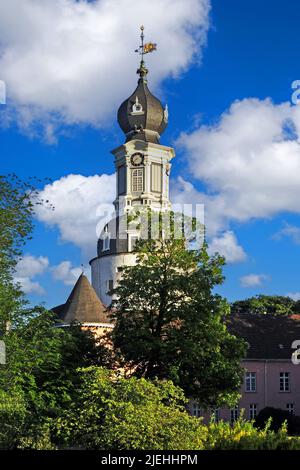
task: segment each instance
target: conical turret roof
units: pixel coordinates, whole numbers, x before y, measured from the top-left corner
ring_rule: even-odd
[[[81,323],[109,323],[106,311],[106,307],[102,304],[86,276],[81,274],[65,304],[58,307],[53,308],[53,311],[57,313],[60,318],[63,322],[68,324],[74,321],[77,321]]]

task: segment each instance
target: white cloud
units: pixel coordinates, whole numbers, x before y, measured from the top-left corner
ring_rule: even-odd
[[[39,256],[41,257],[35,257],[31,255],[25,255],[18,263],[16,269],[16,274],[20,277],[33,277],[37,275],[41,274],[46,270],[49,265],[49,261],[47,257]]]
[[[166,77],[171,75],[176,76],[186,69],[195,58],[199,61],[209,25],[210,0],[115,0],[95,0],[91,2],[83,0],[44,0],[40,2],[33,0],[0,0],[0,62],[1,78],[6,82],[9,107],[13,104],[18,113],[19,123],[26,129],[33,121],[38,124],[44,121],[46,133],[50,133],[51,141],[57,121],[67,123],[90,123],[94,125],[104,125],[107,119],[135,85],[134,73],[137,67],[138,58],[134,51],[139,43],[138,25],[145,24],[147,39],[158,43],[159,51],[155,56],[147,57],[151,72],[151,83],[154,88]]]
[[[41,295],[45,293],[45,292],[41,285],[36,281],[32,279],[37,276],[43,274],[47,269],[49,265],[49,261],[47,257],[35,257],[31,255],[26,255],[18,262],[14,276],[14,279],[16,283],[20,284],[23,291],[25,294],[34,293]]]
[[[57,280],[62,281],[65,285],[69,285],[73,286],[75,284],[83,270],[79,267],[72,267],[72,263],[69,261],[63,261],[58,265],[51,268],[52,273],[55,280]]]
[[[235,235],[232,231],[228,231],[224,233],[219,237],[213,237],[209,245],[209,253],[213,254],[217,252],[226,258],[227,263],[235,263],[244,261],[247,259],[247,255],[241,246],[239,245]]]
[[[210,235],[214,235],[220,231],[227,230],[232,221],[244,222],[256,218],[269,218],[281,212],[289,212],[300,213],[300,107],[285,103],[276,105],[269,99],[261,100],[253,98],[234,102],[215,125],[201,127],[190,134],[182,134],[178,142],[185,152],[191,174],[206,185],[206,193],[200,193],[190,184],[179,178],[174,192],[177,200],[205,203],[206,227]]]
[[[285,237],[290,237],[293,242],[294,243],[298,245],[300,244],[300,227],[295,226],[288,224],[287,223],[284,227],[275,234],[274,234],[272,238],[276,240],[280,240]]]
[[[54,206],[54,211],[48,206],[38,206],[36,212],[37,219],[48,225],[59,228],[61,240],[67,242],[71,242],[82,249],[86,257],[90,257],[95,256],[97,242],[103,222],[113,211],[113,207],[112,202],[115,196],[115,175],[98,175],[87,177],[80,175],[75,175],[71,174],[45,186],[40,195],[42,199],[47,200]]]
[[[245,288],[249,288],[261,286],[265,283],[263,282],[270,280],[270,277],[264,274],[250,274],[240,278],[240,282],[242,287]]]
[[[39,282],[33,281],[29,278],[21,278],[15,277],[14,279],[15,283],[20,284],[22,291],[26,294],[31,294],[44,295],[45,291],[43,287],[41,286]]]

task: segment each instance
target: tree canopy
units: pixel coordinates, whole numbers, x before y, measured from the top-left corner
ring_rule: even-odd
[[[300,312],[300,303],[287,296],[278,296],[262,295],[259,295],[243,300],[236,301],[231,304],[231,310],[233,314],[242,314],[246,313],[259,314],[282,315],[289,315]]]
[[[240,359],[245,355],[245,345],[243,340],[237,338],[229,333],[224,321],[230,310],[227,301],[213,292],[214,287],[223,282],[222,267],[225,259],[217,255],[209,257],[205,244],[200,250],[187,250],[185,239],[170,238],[165,240],[141,240],[137,246],[137,265],[124,269],[121,280],[114,292],[117,297],[112,306],[115,325],[112,335],[114,346],[121,354],[127,367],[132,368],[132,373],[139,377],[169,379],[184,389],[188,396],[196,398],[203,405],[209,407],[232,403],[236,400],[241,379]]]

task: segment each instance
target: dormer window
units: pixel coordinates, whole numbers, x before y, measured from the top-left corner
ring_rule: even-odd
[[[143,108],[141,104],[139,101],[138,96],[136,96],[135,101],[132,107],[132,111],[131,114],[134,115],[139,115],[144,114]]]
[[[108,224],[106,224],[104,228],[103,239],[103,246],[102,251],[106,251],[110,249],[110,233],[108,231]]]

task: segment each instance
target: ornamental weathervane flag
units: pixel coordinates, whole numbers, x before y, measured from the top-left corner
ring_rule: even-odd
[[[144,44],[144,26],[141,26],[141,44],[138,49],[135,50],[135,53],[136,52],[143,56],[144,55],[150,53],[157,50],[157,44],[155,43],[149,42]]]

